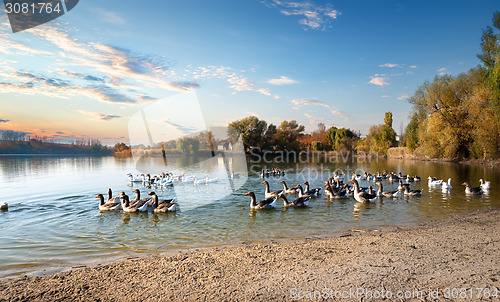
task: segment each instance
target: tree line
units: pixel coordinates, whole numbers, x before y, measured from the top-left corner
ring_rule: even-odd
[[[476,158],[491,159],[500,157],[500,130],[499,126],[500,118],[500,12],[495,12],[493,16],[493,27],[488,26],[482,33],[481,52],[478,56],[482,64],[456,76],[447,75],[437,76],[431,81],[424,82],[409,100],[413,107],[409,117],[410,121],[406,128],[406,146],[415,154],[438,158]]]
[[[70,144],[59,143],[44,136],[29,136],[24,133],[11,130],[6,130],[2,132],[0,143],[0,154],[60,154],[83,155],[109,155],[113,154],[113,149],[103,145],[99,140],[93,139],[83,140],[78,140]]]
[[[228,136],[233,143],[241,139],[247,152],[253,148],[258,148],[262,150],[275,151],[300,151],[305,150],[349,152],[360,151],[369,152],[374,150],[385,154],[387,148],[396,146],[396,134],[392,126],[392,113],[387,111],[385,122],[383,125],[372,126],[369,133],[365,138],[361,138],[359,133],[347,128],[340,128],[333,126],[327,129],[324,123],[317,124],[319,128],[311,133],[304,133],[305,127],[299,124],[294,120],[289,121],[284,120],[278,127],[254,116],[246,117],[242,119],[231,122],[228,126]]]

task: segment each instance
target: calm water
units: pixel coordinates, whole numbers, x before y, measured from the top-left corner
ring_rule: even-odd
[[[343,163],[316,161],[305,163],[262,162],[258,163],[229,159],[217,159],[169,158],[166,163],[160,158],[144,159],[138,172],[132,158],[96,157],[0,157],[0,181],[3,201],[9,202],[9,211],[0,213],[0,278],[31,274],[49,273],[75,266],[152,253],[267,239],[276,239],[341,232],[350,229],[419,222],[477,210],[500,207],[499,170],[491,168],[444,163],[391,160],[381,160],[364,163],[350,161]],[[248,190],[255,191],[259,199],[263,199],[264,188],[257,171],[265,167],[276,167],[289,171],[284,178],[267,178],[273,190],[282,188],[278,181],[285,179],[290,186],[307,180],[316,188],[336,169],[349,172],[353,170],[373,172],[386,170],[421,176],[424,180],[411,186],[425,190],[422,197],[388,199],[372,204],[359,204],[352,199],[330,201],[322,197],[313,200],[307,209],[283,209],[281,200],[277,209],[268,211],[250,211],[249,197],[244,195]],[[126,214],[119,212],[99,213],[96,195],[112,188],[114,192],[125,191],[133,198],[132,189],[140,188],[144,195],[151,190],[139,184],[131,185],[125,175],[130,172],[136,174],[148,169],[152,171],[165,170],[188,175],[218,177],[219,181],[208,185],[180,184],[162,190],[154,189],[161,198],[177,196],[181,209],[179,213],[158,214],[148,213]],[[468,181],[476,187],[480,178],[491,180],[493,189],[489,195],[466,197],[461,182]],[[452,178],[453,189],[450,194],[442,193],[440,188],[429,191],[425,178],[430,175],[443,179]],[[240,172],[242,177],[233,181],[228,180],[228,169]],[[398,187],[384,180],[384,190]],[[247,180],[242,172],[248,167],[250,171]],[[361,186],[368,185],[362,180]]]

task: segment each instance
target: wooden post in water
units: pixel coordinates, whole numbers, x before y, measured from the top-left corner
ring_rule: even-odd
[[[162,154],[163,158],[166,158],[166,155],[164,143],[161,144]]]
[[[211,131],[208,131],[208,135],[209,141],[212,157],[215,157],[214,146],[213,147],[212,135]]]

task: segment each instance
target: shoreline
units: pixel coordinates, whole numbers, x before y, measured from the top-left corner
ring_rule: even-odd
[[[411,225],[381,227],[377,229],[355,230],[346,231],[339,235],[305,237],[208,248],[158,255],[151,255],[90,267],[76,268],[56,274],[39,277],[24,277],[17,279],[0,281],[0,301],[24,300],[28,301],[79,300],[202,300],[283,300],[304,299],[321,300],[321,294],[334,300],[343,298],[334,294],[363,289],[364,296],[349,297],[354,300],[369,299],[368,291],[380,294],[381,290],[395,294],[399,291],[417,293],[417,296],[398,300],[428,300],[418,296],[419,291],[426,299],[438,289],[437,300],[445,300],[445,288],[470,289],[475,298],[480,294],[484,296],[486,292],[478,293],[475,288],[488,288],[491,293],[498,291],[497,301],[500,297],[500,224],[498,220],[500,209],[492,209]],[[397,300],[395,295],[389,300]]]

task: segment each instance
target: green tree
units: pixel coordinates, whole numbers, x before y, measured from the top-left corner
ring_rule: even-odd
[[[200,143],[198,139],[194,138],[185,137],[177,140],[176,146],[178,151],[184,154],[194,154],[198,152],[199,151]]]
[[[233,144],[237,142],[241,135],[241,137],[246,150],[250,146],[263,147],[264,143],[264,139],[267,128],[267,124],[265,121],[261,120],[254,116],[250,116],[239,120],[231,122],[228,126],[228,137],[232,140]]]
[[[347,151],[349,152],[353,150],[356,144],[358,137],[356,134],[349,129],[345,128],[337,128],[333,126],[328,129],[326,133],[327,140],[329,145],[331,146],[332,150],[343,151]]]
[[[477,56],[483,63],[486,69],[485,80],[485,86],[491,91],[490,98],[493,108],[498,119],[500,120],[500,12],[496,11],[493,15],[492,21],[493,27],[488,26],[483,32],[481,40],[481,45],[482,53]]]
[[[263,147],[267,149],[272,149],[275,145],[276,144],[275,140],[275,136],[277,131],[277,127],[273,124],[269,124],[269,125],[264,135],[263,141],[264,139]]]

